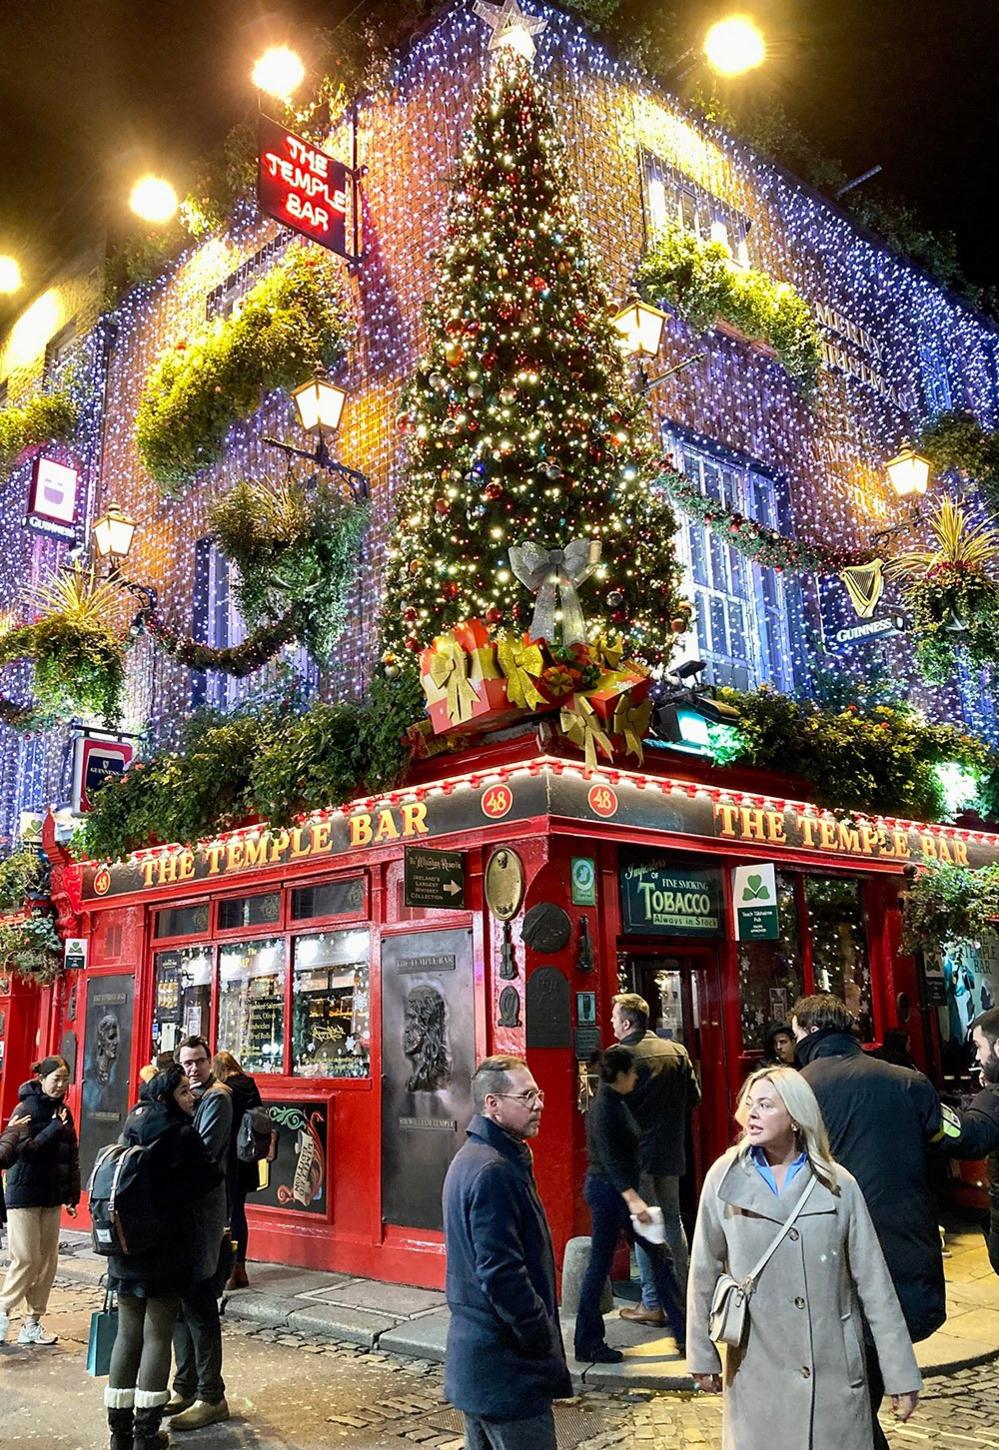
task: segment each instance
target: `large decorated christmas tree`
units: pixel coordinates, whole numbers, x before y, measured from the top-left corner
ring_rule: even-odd
[[[666,498],[649,490],[659,468],[644,403],[629,384],[609,301],[578,212],[553,114],[527,59],[503,48],[476,103],[449,206],[438,282],[425,313],[426,345],[398,422],[408,437],[407,463],[387,565],[382,638],[393,672],[442,632],[473,617],[495,634],[548,638],[550,646],[568,646],[578,639],[581,609],[588,642],[617,641],[616,659],[627,652],[652,665],[668,656],[677,607],[674,519]]]

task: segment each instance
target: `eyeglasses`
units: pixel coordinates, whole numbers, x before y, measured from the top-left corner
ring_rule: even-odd
[[[508,1098],[530,1107],[544,1103],[544,1092],[541,1090],[531,1090],[518,1094],[498,1093],[492,1095],[503,1098]]]

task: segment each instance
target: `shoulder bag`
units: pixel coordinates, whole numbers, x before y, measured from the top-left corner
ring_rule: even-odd
[[[745,1340],[749,1316],[749,1303],[761,1273],[776,1250],[791,1229],[806,1203],[817,1181],[814,1173],[793,1211],[750,1274],[740,1282],[727,1273],[720,1275],[715,1285],[710,1306],[708,1332],[713,1343],[740,1347]]]

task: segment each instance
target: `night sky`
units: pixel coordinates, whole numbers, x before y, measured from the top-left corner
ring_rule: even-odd
[[[351,0],[0,0],[0,252],[13,252],[36,283],[83,218],[119,214],[133,177],[149,168],[171,176],[182,194],[200,155],[220,141],[253,101],[248,75],[253,59],[267,44],[288,41],[302,49],[316,25],[332,26],[356,4]],[[691,0],[684,13],[694,33],[707,18],[740,8],[752,13],[767,33],[772,59],[752,84],[772,87],[793,117],[854,175],[880,161],[886,186],[916,202],[929,225],[958,232],[965,269],[977,282],[999,282],[993,233],[984,220],[997,150],[995,62],[999,46],[999,9],[993,0],[766,0],[743,6]],[[665,11],[659,0],[647,0],[650,18]]]

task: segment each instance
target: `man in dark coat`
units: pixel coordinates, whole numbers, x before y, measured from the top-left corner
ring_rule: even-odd
[[[994,1271],[999,1275],[999,1008],[993,1008],[979,1016],[971,1025],[971,1034],[982,1076],[982,1088],[966,1111],[960,1114],[962,1131],[960,1142],[961,1156],[977,1158],[988,1155],[989,1220],[985,1231],[990,1262]]]
[[[552,1400],[572,1395],[557,1311],[554,1256],[549,1228],[533,1174],[532,1154],[526,1140],[538,1133],[543,1101],[529,1068],[518,1058],[498,1056],[484,1059],[472,1077],[475,1112],[467,1130],[467,1140],[450,1164],[443,1190],[447,1301],[451,1312],[445,1363],[445,1393],[452,1404],[464,1413],[467,1450],[556,1450]]]
[[[686,1138],[690,1114],[702,1099],[691,1059],[681,1043],[659,1037],[649,1029],[649,1009],[646,1000],[635,993],[614,996],[611,1020],[615,1040],[632,1051],[639,1077],[627,1104],[642,1130],[642,1175],[638,1190],[647,1204],[660,1206],[681,1299],[685,1296],[688,1265],[688,1247],[680,1214],[679,1182],[686,1169]],[[662,1326],[667,1322],[656,1293],[652,1262],[641,1243],[637,1244],[637,1259],[642,1282],[642,1304],[620,1310],[621,1317],[650,1325]]]
[[[928,1144],[942,1144],[953,1127],[931,1082],[920,1072],[891,1064],[866,1055],[854,1032],[854,1019],[842,1001],[833,994],[817,994],[796,1001],[791,1018],[804,1078],[816,1095],[829,1136],[833,1156],[859,1181],[913,1342],[925,1339],[946,1321],[945,1285],[940,1237],[929,1189],[925,1151]],[[889,1450],[876,1416],[885,1391],[873,1344],[866,1344],[875,1450]]]

